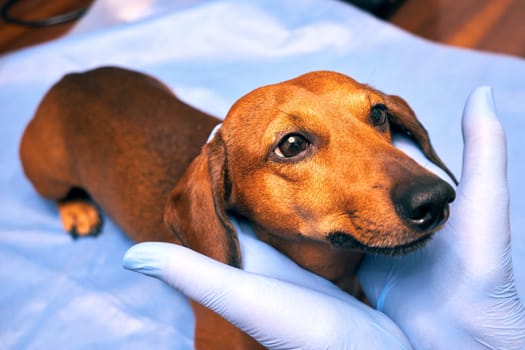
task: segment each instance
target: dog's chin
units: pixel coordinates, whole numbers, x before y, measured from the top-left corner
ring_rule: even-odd
[[[378,254],[382,255],[397,256],[407,254],[423,247],[433,238],[433,234],[428,234],[408,243],[400,245],[383,247],[371,246],[361,243],[352,236],[343,232],[333,232],[327,235],[326,239],[332,247],[336,248],[354,250],[365,253]]]

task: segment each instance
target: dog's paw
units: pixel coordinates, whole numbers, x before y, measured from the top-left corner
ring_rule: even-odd
[[[96,236],[101,232],[102,224],[102,217],[97,207],[92,202],[78,199],[76,200],[71,200],[58,203],[58,208],[63,227],[75,239],[86,236]]]

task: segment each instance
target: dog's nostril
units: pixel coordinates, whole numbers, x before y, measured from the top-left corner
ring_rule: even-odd
[[[419,208],[415,208],[411,215],[408,219],[411,223],[411,224],[424,231],[429,230],[442,224],[448,217],[448,203],[443,207],[431,205],[424,205]]]
[[[410,214],[415,214],[412,216],[408,218],[413,222],[418,225],[421,225],[430,220],[431,220],[433,215],[432,208],[430,205],[424,205],[419,208],[417,208]]]
[[[403,183],[396,186],[392,192],[392,199],[398,214],[408,225],[419,231],[424,232],[429,231],[439,226],[448,218],[449,212],[449,203],[453,201],[455,197],[455,193],[451,186],[439,179],[429,178],[426,177],[418,179],[410,183]]]

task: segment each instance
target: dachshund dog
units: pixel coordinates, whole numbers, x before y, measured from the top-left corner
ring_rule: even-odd
[[[329,279],[346,290],[351,290],[356,269],[363,253],[402,254],[422,246],[446,222],[455,193],[450,185],[422,167],[391,144],[393,135],[400,132],[412,138],[429,160],[453,176],[434,151],[426,131],[406,102],[399,97],[385,94],[339,73],[327,71],[312,72],[288,81],[256,89],[240,99],[233,105],[215,136],[207,143],[207,136],[220,121],[183,103],[163,84],[147,75],[118,68],[106,67],[79,74],[67,75],[49,90],[24,133],[20,150],[24,171],[38,193],[57,202],[64,228],[75,236],[97,234],[101,228],[100,208],[135,241],[166,241],[184,245],[229,265],[241,267],[241,254],[237,236],[229,217],[236,216],[250,223],[260,239],[274,246],[302,266]],[[254,340],[209,310],[192,302],[196,317],[196,347],[200,349],[253,349],[261,347]]]

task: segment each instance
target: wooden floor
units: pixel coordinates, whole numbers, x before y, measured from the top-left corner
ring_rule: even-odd
[[[72,22],[65,24],[41,28],[33,28],[5,23],[0,18],[0,54],[11,51],[34,44],[50,40],[64,34],[73,24]],[[22,0],[15,4],[8,15],[26,20],[39,20],[80,9],[90,5],[94,0]],[[1,5],[5,4],[8,0],[0,0]]]
[[[447,44],[525,57],[525,0],[405,0],[402,5],[389,19],[392,23],[420,36]]]
[[[387,19],[392,23],[413,33],[429,39],[447,44],[525,57],[525,0],[405,0],[402,5]],[[0,54],[16,50],[23,47],[55,38],[65,33],[72,24],[66,24],[43,28],[29,28],[5,23],[0,20]],[[27,19],[39,19],[88,6],[94,0],[21,0],[12,10],[9,14]],[[8,0],[0,0],[2,6]]]

